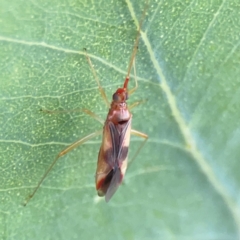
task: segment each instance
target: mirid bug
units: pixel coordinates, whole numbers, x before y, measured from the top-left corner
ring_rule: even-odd
[[[109,111],[105,121],[88,109],[83,109],[81,110],[103,124],[103,129],[90,134],[72,144],[58,154],[54,160],[40,180],[38,184],[32,193],[27,199],[24,204],[25,207],[35,194],[44,180],[59,158],[66,154],[78,146],[91,139],[101,134],[102,134],[102,143],[99,152],[95,179],[96,189],[99,196],[104,196],[107,203],[114,194],[123,180],[128,164],[128,151],[130,140],[130,135],[132,134],[144,138],[144,140],[133,157],[134,159],[148,139],[147,135],[138,131],[131,129],[132,115],[130,112],[131,109],[139,104],[139,102],[135,103],[128,107],[126,102],[128,98],[138,87],[137,83],[135,67],[135,57],[138,49],[138,45],[140,36],[142,23],[146,12],[146,6],[138,27],[138,30],[128,67],[127,74],[124,82],[123,87],[117,89],[113,95],[111,105],[109,102],[97,76],[96,72],[85,49],[85,54],[90,67],[92,71],[103,99],[109,108]],[[130,77],[131,68],[134,67],[135,85],[134,89],[128,90],[128,85]]]

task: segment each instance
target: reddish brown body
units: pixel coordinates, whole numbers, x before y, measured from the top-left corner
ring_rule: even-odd
[[[131,124],[132,116],[127,107],[126,101],[128,96],[127,89],[128,78],[127,77],[123,88],[119,88],[113,95],[112,103],[105,122],[103,129],[103,133],[102,144],[99,153],[98,157],[98,161],[96,173],[96,188],[99,196],[105,196],[106,201],[108,202],[115,192],[122,181],[127,168],[128,149],[130,140],[131,128]]]

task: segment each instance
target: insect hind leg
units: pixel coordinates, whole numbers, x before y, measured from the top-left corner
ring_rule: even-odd
[[[132,158],[129,162],[128,167],[130,167],[130,166],[137,156],[143,147],[146,143],[148,139],[148,135],[145,134],[136,130],[132,129],[131,130],[131,134],[132,134],[139,137],[143,138],[144,140],[141,144]]]
[[[44,174],[37,185],[33,191],[28,197],[23,204],[23,206],[26,206],[28,203],[33,197],[45,179],[54,166],[58,160],[60,158],[77,147],[81,145],[85,142],[89,140],[102,134],[102,130],[99,130],[99,131],[92,133],[78,140],[72,144],[70,145],[59,153],[51,164],[45,172]]]

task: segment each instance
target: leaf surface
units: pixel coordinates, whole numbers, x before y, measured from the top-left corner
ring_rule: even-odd
[[[228,239],[237,239],[240,234],[240,208],[239,204],[240,132],[239,124],[240,114],[240,72],[239,68],[240,18],[240,4],[236,1],[150,1],[143,27],[136,62],[136,69],[139,87],[129,100],[130,104],[140,100],[144,102],[133,109],[133,128],[149,135],[149,140],[126,173],[124,182],[108,204],[96,196],[94,177],[101,137],[93,139],[60,159],[54,167],[34,197],[25,208],[21,205],[34,188],[57,154],[73,142],[102,128],[100,123],[80,111],[65,111],[84,108],[89,109],[104,119],[108,110],[99,92],[93,75],[84,55],[83,48],[86,48],[109,100],[114,91],[123,84],[139,21],[145,5],[144,1],[63,1],[8,1],[0,1],[0,120],[1,124],[0,139],[0,200],[0,239]],[[143,140],[132,136],[130,148],[130,159]],[[39,109],[66,112],[48,114]],[[133,76],[129,86],[134,87]]]

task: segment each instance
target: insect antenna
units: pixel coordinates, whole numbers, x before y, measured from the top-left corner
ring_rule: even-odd
[[[138,48],[139,41],[141,32],[141,28],[142,28],[143,21],[145,17],[148,6],[148,2],[147,0],[145,8],[143,12],[139,23],[137,35],[135,40],[132,52],[130,59],[128,68],[127,73],[124,84],[123,88],[127,89],[128,84],[130,76],[130,74],[132,67],[134,63],[134,61]]]

